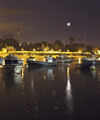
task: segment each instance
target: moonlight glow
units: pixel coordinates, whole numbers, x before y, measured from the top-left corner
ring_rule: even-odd
[[[72,24],[69,22],[68,21],[67,26],[70,26]]]

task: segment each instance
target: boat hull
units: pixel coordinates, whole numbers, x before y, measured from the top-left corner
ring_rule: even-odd
[[[89,61],[83,60],[85,61],[81,61],[83,62],[79,64],[76,64],[76,68],[90,68],[91,66],[95,66],[96,62],[97,61]]]
[[[22,67],[22,65],[6,65],[4,66],[3,67],[3,73],[12,74],[12,73],[17,74],[21,73]]]
[[[61,63],[71,63],[73,59],[74,58],[70,58],[66,57],[68,58],[64,57],[66,58],[58,58],[57,61]]]
[[[46,62],[34,61],[28,60],[27,62],[29,66],[32,65],[45,66],[56,66],[57,64],[57,62]]]

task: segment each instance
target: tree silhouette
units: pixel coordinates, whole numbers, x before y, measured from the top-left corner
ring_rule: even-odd
[[[75,42],[75,38],[73,37],[69,37],[69,41],[71,45],[72,44]]]
[[[54,44],[54,50],[58,51],[59,49],[64,50],[64,46],[62,42],[60,40],[56,40]]]
[[[11,34],[6,34],[8,35],[4,35],[3,38],[2,42],[5,47],[8,46],[15,46],[13,47],[17,49],[15,50],[19,50],[20,49],[18,41],[16,39],[15,40]]]

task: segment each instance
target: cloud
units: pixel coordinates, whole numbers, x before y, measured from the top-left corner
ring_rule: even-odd
[[[23,30],[23,31],[29,28],[26,27],[31,26],[29,25],[33,23],[32,18],[32,12],[34,15],[35,11],[31,9],[0,9],[0,31],[2,32],[6,31],[4,32],[9,31],[13,31],[17,29],[18,28],[24,29]]]
[[[20,15],[24,15],[27,14],[31,12],[30,10],[20,9],[0,9],[0,17],[5,16]]]
[[[19,25],[22,23],[18,22],[0,22],[0,30],[2,31],[7,30],[16,29],[21,26]]]
[[[0,9],[0,29],[1,31],[15,29],[19,27],[24,26],[25,23],[23,23],[27,20],[25,20],[25,16],[29,13],[30,13],[30,10],[16,9]]]

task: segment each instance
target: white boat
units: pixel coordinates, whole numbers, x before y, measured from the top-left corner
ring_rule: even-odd
[[[28,65],[30,66],[34,65],[43,66],[56,66],[57,65],[57,61],[51,56],[47,56],[49,57],[45,57],[44,60],[45,61],[35,61],[35,58],[33,57],[29,57],[27,60]]]
[[[4,58],[5,62],[5,64],[3,66],[3,73],[8,73],[12,74],[12,73],[16,74],[21,73],[21,72],[23,65],[21,62],[20,64],[17,57],[10,54]]]
[[[3,65],[4,64],[4,60],[1,56],[0,58],[0,65]]]
[[[18,58],[18,63],[23,65],[23,59],[22,58]]]
[[[17,59],[19,64],[22,64],[23,66],[23,58],[18,58],[17,56],[13,56],[10,54],[8,55],[16,58],[14,59]]]

